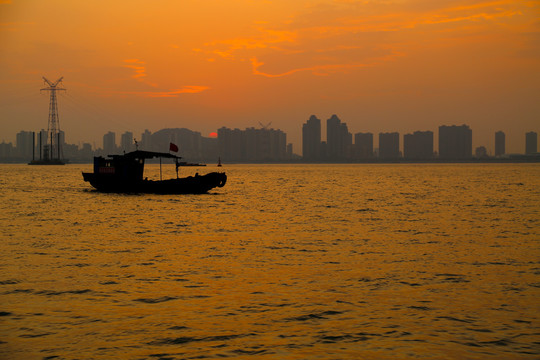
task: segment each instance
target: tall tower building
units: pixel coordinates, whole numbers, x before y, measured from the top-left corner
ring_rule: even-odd
[[[313,114],[302,127],[302,144],[303,156],[304,160],[311,161],[319,159],[321,154],[321,121]]]
[[[501,131],[499,131],[495,133],[495,156],[501,156],[505,154],[505,133]]]
[[[404,135],[404,158],[411,159],[431,159],[433,156],[433,132],[429,131],[416,131],[412,134],[408,134]]]
[[[399,133],[394,132],[392,133],[379,133],[379,158],[384,159],[399,159]]]
[[[341,123],[340,130],[340,141],[339,158],[343,159],[348,158],[350,158],[352,150],[352,134],[348,131],[348,127],[346,123]]]
[[[115,133],[109,131],[108,133],[103,136],[103,149],[105,153],[106,154],[104,155],[115,154],[117,150],[116,147]]]
[[[18,156],[19,156],[25,159],[31,159],[32,157],[33,149],[32,144],[33,146],[33,133],[29,131],[21,131],[16,134],[16,149]]]
[[[335,160],[339,158],[341,153],[342,143],[342,135],[341,122],[339,118],[334,114],[331,118],[327,119],[327,155],[330,160]]]
[[[152,150],[152,148],[151,133],[147,128],[144,133],[141,134],[140,145],[143,151],[144,150],[148,151]]]
[[[356,133],[354,136],[354,154],[356,158],[361,159],[367,159],[373,157],[373,133]]]
[[[121,135],[121,150],[125,152],[130,152],[134,150],[133,132],[126,132]]]
[[[457,126],[455,125],[449,126],[443,125],[439,127],[439,158],[444,159],[468,159],[472,157],[472,130],[466,125]]]
[[[537,133],[532,131],[526,133],[526,146],[525,153],[528,154],[533,154],[537,152]]]

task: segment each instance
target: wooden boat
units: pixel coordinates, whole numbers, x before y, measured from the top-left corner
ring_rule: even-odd
[[[193,176],[178,178],[178,168],[182,166],[205,166],[200,164],[192,164],[185,162],[180,162],[181,157],[168,153],[154,152],[138,150],[122,155],[109,155],[108,158],[100,157],[94,157],[94,173],[82,173],[84,180],[88,182],[99,191],[103,192],[126,193],[184,194],[199,194],[206,193],[210,190],[216,187],[222,187],[225,185],[227,178],[226,174],[222,172],[213,172],[203,175],[196,174]],[[143,178],[145,159],[160,158],[160,180],[150,180]],[[164,180],[161,179],[161,158],[170,158],[175,159],[177,178]]]

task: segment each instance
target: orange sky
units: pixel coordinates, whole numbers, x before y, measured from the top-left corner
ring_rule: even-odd
[[[106,0],[81,1],[63,0],[0,0],[0,141],[13,142],[19,130],[35,131],[47,127],[48,95],[39,93],[42,75],[53,81],[63,75],[67,92],[59,97],[60,126],[70,143],[91,142],[101,147],[102,135],[110,130],[117,132],[132,131],[137,138],[144,129],[155,131],[167,127],[186,127],[206,135],[222,126],[244,128],[272,122],[271,127],[285,131],[296,152],[301,153],[301,126],[313,113],[325,122],[334,113],[347,123],[351,133],[397,131],[403,134],[417,130],[433,130],[436,137],[438,125],[469,124],[473,130],[473,147],[483,145],[493,152],[495,130],[507,132],[507,152],[524,152],[524,132],[540,130],[540,1],[522,0],[211,0]]]

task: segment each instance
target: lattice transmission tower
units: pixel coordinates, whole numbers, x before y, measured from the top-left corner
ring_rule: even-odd
[[[48,137],[47,142],[49,142],[49,155],[52,160],[56,156],[60,160],[60,141],[59,137],[60,131],[58,111],[56,92],[59,91],[65,91],[65,88],[58,87],[62,81],[63,77],[60,78],[53,83],[44,77],[43,78],[45,83],[48,87],[40,89],[40,91],[49,91],[50,93],[49,111],[48,120],[48,129],[47,133]]]

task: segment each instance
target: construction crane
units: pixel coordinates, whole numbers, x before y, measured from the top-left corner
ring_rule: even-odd
[[[56,91],[66,91],[66,89],[58,87],[62,81],[63,77],[61,77],[53,83],[47,79],[48,78],[43,77],[44,82],[48,87],[40,89],[40,91],[49,91],[50,93],[49,111],[48,120],[48,141],[50,141],[49,153],[51,160],[56,154],[58,159],[61,157],[60,152],[60,145],[61,147],[59,136],[60,129],[59,124],[58,108],[57,103]]]

